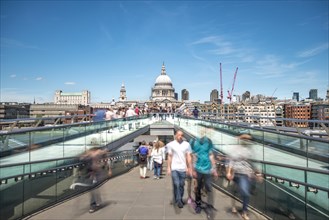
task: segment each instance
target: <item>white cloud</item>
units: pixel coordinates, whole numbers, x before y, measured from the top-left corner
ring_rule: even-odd
[[[68,85],[75,85],[77,83],[75,82],[66,82],[63,84]]]
[[[10,78],[16,78],[18,76],[16,74],[12,74],[11,73]]]
[[[207,43],[211,43],[216,44],[219,40],[220,42],[220,38],[217,36],[207,36],[209,37],[205,37],[191,43],[193,45],[203,44]]]
[[[229,58],[233,58],[238,59],[238,62],[249,63],[254,61],[255,59],[253,53],[256,50],[249,48],[244,47],[246,46],[238,46],[241,45],[245,45],[245,43],[241,42],[235,42],[227,40],[225,39],[229,37],[225,37],[221,36],[215,36],[214,35],[210,36],[204,37],[191,43],[190,45],[196,47],[199,45],[207,44],[213,47],[209,49],[205,50],[208,54],[221,56],[221,59]],[[194,53],[192,56],[197,59],[201,57]]]
[[[298,53],[298,57],[311,57],[316,55],[326,50],[328,50],[329,46],[328,42],[323,44],[318,46],[307,50],[302,51]]]
[[[34,79],[38,81],[43,80],[43,77],[36,77],[38,78]]]

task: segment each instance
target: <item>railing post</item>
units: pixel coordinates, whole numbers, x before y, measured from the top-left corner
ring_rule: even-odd
[[[305,219],[307,219],[307,215],[308,217],[307,212],[307,186],[305,186],[305,193],[304,197],[305,207]],[[307,171],[304,171],[304,182],[307,183]]]

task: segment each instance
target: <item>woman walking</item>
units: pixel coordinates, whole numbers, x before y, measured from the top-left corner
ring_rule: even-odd
[[[161,172],[162,168],[163,161],[165,157],[165,154],[163,146],[164,146],[164,143],[160,141],[156,141],[154,144],[151,155],[151,158],[153,158],[154,170],[154,179],[160,179]]]

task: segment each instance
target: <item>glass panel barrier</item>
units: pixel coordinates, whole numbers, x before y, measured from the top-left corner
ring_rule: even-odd
[[[184,118],[180,118],[175,121],[176,125],[179,124],[182,129],[194,136],[201,137],[204,133],[213,141],[215,148],[224,154],[230,155],[234,146],[240,144],[237,135],[244,134],[249,134],[254,138],[250,141],[245,142],[252,150],[252,158],[264,162],[255,164],[256,167],[266,174],[268,178],[262,183],[257,183],[251,199],[250,204],[262,212],[275,219],[324,219],[329,217],[329,203],[328,190],[320,190],[323,189],[328,189],[328,182],[329,174],[327,171],[328,167],[328,153],[329,145],[327,140],[322,141],[311,137],[279,133],[275,131],[268,131],[264,129],[247,127],[229,124],[225,124],[207,121]],[[225,160],[218,163],[222,164],[220,171],[220,176],[214,183],[230,193],[234,194],[234,187],[227,182],[225,176]],[[315,188],[306,187],[302,184],[312,184]],[[306,168],[317,169],[313,172]]]
[[[0,188],[0,203],[1,207],[0,212],[1,219],[14,219],[21,218],[27,215],[44,208],[59,201],[87,190],[103,182],[101,181],[89,187],[81,186],[81,183],[91,183],[89,178],[83,175],[84,174],[83,169],[86,167],[79,163],[79,158],[68,158],[35,164],[21,165],[21,167],[30,167],[26,169],[32,172],[25,172],[25,175],[8,179],[2,178]],[[104,167],[102,171],[104,174],[103,180],[107,179],[106,173],[108,173],[107,164],[112,168],[112,177],[126,172],[137,165],[136,157],[134,151],[121,151],[108,154],[108,158],[103,159]],[[39,167],[51,167],[51,169],[40,170]],[[71,185],[78,182],[79,184]]]
[[[0,165],[20,162],[20,163],[53,158],[76,156],[80,154],[92,146],[97,145],[103,147],[114,141],[119,139],[131,133],[152,123],[151,117],[146,116],[118,119],[110,121],[87,122],[64,125],[41,127],[31,129],[21,130],[5,133],[0,133]]]
[[[329,219],[329,203],[328,192],[322,191],[323,190],[318,190],[315,192],[308,192],[307,195],[307,202],[308,204],[306,208],[307,208],[307,219],[314,219],[325,220]],[[316,204],[312,202],[315,201],[320,201],[320,203],[317,202]]]

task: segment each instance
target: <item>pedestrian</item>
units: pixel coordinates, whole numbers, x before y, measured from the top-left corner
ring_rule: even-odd
[[[86,177],[88,178],[90,186],[91,186],[106,179],[108,177],[112,175],[112,171],[108,164],[104,159],[106,158],[107,151],[102,149],[99,147],[95,147],[90,149],[80,157],[81,163],[82,161],[85,165],[85,169],[87,174]],[[90,191],[90,207],[89,212],[92,213],[98,208],[101,206],[101,202],[102,202],[100,193],[98,188],[95,188]]]
[[[193,111],[192,111],[194,118],[196,118],[197,119],[199,115],[199,110],[198,110],[196,105]]]
[[[207,197],[207,207],[213,207],[214,203],[214,199],[212,189],[212,174],[214,177],[218,177],[215,158],[213,152],[214,147],[212,141],[205,135],[204,131],[201,138],[191,139],[190,143],[192,151],[195,156],[196,160],[194,164],[194,176],[197,180],[197,187],[195,195],[195,201],[196,205],[195,209],[196,213],[201,213],[202,208],[201,206],[202,204],[201,191],[204,186],[206,191]],[[212,209],[208,209],[211,213],[207,213],[212,217],[212,213]]]
[[[148,147],[147,163],[147,168],[148,170],[152,170],[153,168],[153,161],[151,153],[152,153],[153,146],[153,142],[149,142]]]
[[[115,114],[111,108],[108,108],[105,114],[105,120],[110,120],[114,119],[114,116]]]
[[[140,111],[137,105],[136,105],[134,110],[136,115],[139,116],[140,115]]]
[[[164,144],[163,142],[159,140],[154,143],[154,147],[153,147],[151,155],[153,159],[154,169],[154,179],[160,179],[160,178],[162,167],[163,162],[165,158],[165,154],[163,146],[164,146]]]
[[[142,142],[138,149],[137,150],[139,154],[139,159],[140,173],[140,177],[141,179],[145,179],[146,178],[147,166],[147,162],[148,148],[145,141],[142,141]]]
[[[172,176],[173,190],[174,197],[173,200],[173,204],[178,206],[179,208],[183,208],[184,204],[183,200],[185,180],[186,176],[186,171],[190,175],[192,175],[191,148],[190,144],[186,141],[183,140],[183,133],[181,130],[177,130],[175,136],[175,140],[174,140],[167,144],[168,150],[168,163],[167,174]]]
[[[262,176],[254,167],[249,160],[253,154],[247,144],[252,138],[249,134],[243,134],[238,137],[240,144],[233,149],[231,154],[226,176],[229,181],[233,180],[237,187],[239,193],[242,198],[243,205],[242,208],[242,218],[246,220],[249,219],[247,211],[248,211],[248,207],[250,196],[251,183],[257,179],[257,181],[262,181]],[[237,213],[237,211],[234,203],[233,202],[232,213]]]
[[[133,108],[134,107],[129,107],[125,114],[125,117],[131,117],[136,116],[136,114]]]

